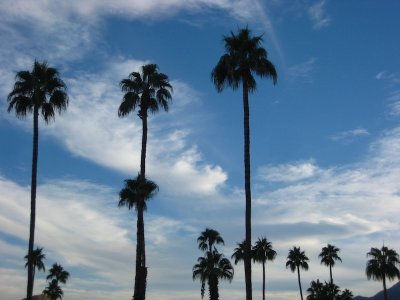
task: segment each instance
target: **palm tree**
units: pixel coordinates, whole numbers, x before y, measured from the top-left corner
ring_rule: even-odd
[[[63,294],[64,294],[62,289],[61,288],[58,284],[58,280],[54,279],[52,281],[48,283],[48,286],[43,290],[43,294],[45,295],[52,300],[62,299]]]
[[[345,289],[345,291],[344,289],[338,299],[339,300],[349,300],[353,299],[353,294],[349,289]]]
[[[396,251],[383,245],[381,249],[375,248],[371,248],[370,252],[367,253],[367,258],[372,257],[367,261],[366,270],[366,274],[369,281],[372,277],[373,280],[383,280],[384,295],[384,299],[388,300],[387,290],[386,285],[386,279],[391,280],[396,278],[400,279],[400,272],[397,266],[400,262],[398,253]]]
[[[268,260],[273,261],[278,253],[272,248],[272,243],[268,241],[266,237],[262,237],[257,240],[257,241],[252,249],[252,257],[254,262],[258,262],[262,263],[263,271],[263,300],[265,300],[265,265]]]
[[[213,249],[214,244],[220,244],[224,245],[224,241],[219,232],[213,229],[206,228],[197,239],[199,249],[205,252],[206,251],[212,252]]]
[[[332,268],[335,264],[336,259],[337,260],[341,262],[343,262],[342,261],[338,254],[341,250],[333,245],[329,244],[325,247],[323,247],[321,253],[319,254],[319,258],[321,258],[321,264],[326,264],[324,265],[329,266],[330,272],[330,283],[333,284],[332,269]]]
[[[66,271],[60,264],[54,263],[49,271],[49,275],[45,278],[48,280],[55,280],[57,284],[60,283],[66,284],[66,283],[70,276],[69,272]]]
[[[298,277],[298,281],[300,292],[301,300],[303,300],[302,290],[300,276],[300,268],[301,268],[307,271],[309,267],[307,261],[308,263],[309,259],[305,254],[305,251],[301,251],[300,247],[293,247],[293,249],[290,249],[287,257],[286,268],[288,268],[288,266],[293,273],[297,270]]]
[[[245,250],[246,246],[245,245],[246,241],[244,239],[241,243],[237,243],[237,247],[234,249],[234,253],[232,254],[231,258],[234,259],[234,263],[236,266],[239,261],[244,261],[245,259]]]
[[[126,179],[124,188],[120,191],[119,195],[120,201],[119,199],[118,207],[126,206],[130,211],[133,207],[135,209],[138,215],[137,222],[137,237],[141,236],[140,235],[140,230],[142,230],[143,223],[143,213],[147,208],[146,201],[154,197],[157,193],[159,189],[156,183],[152,181],[145,178],[143,182],[140,175],[139,173],[136,178],[132,179]],[[135,285],[135,289],[136,295],[145,295],[137,291],[141,285],[143,279],[145,282],[146,277],[141,277],[141,265],[137,263],[140,262],[140,250],[139,238],[137,238],[136,259],[137,259],[136,268]],[[142,216],[141,218],[139,217],[140,211]]]
[[[199,279],[201,283],[201,293],[202,299],[204,296],[205,288],[205,284],[207,281],[209,288],[209,300],[219,300],[219,293],[218,288],[219,280],[227,280],[231,282],[234,274],[234,270],[229,260],[219,253],[214,249],[212,252],[208,251],[206,252],[204,257],[198,257],[198,263],[194,265],[193,270],[192,280]]]
[[[337,285],[330,282],[326,282],[325,280],[325,284],[323,285],[323,289],[322,298],[320,299],[329,300],[336,300],[339,296],[340,290],[338,286]]]
[[[251,200],[250,177],[250,140],[249,109],[248,94],[256,90],[256,81],[253,74],[263,77],[271,78],[275,85],[277,78],[277,73],[274,66],[268,59],[267,52],[262,46],[262,36],[251,36],[251,31],[247,28],[242,28],[236,36],[232,31],[230,36],[225,36],[224,39],[226,53],[220,59],[218,63],[212,71],[211,76],[213,82],[216,87],[218,92],[221,92],[227,85],[235,90],[242,84],[244,116],[244,154],[245,176],[245,195],[246,201],[245,226],[246,252],[249,253],[244,262],[245,267],[246,299],[252,300],[251,271],[251,261],[250,257],[251,247]]]
[[[311,294],[306,297],[307,300],[322,300],[322,296],[323,290],[324,285],[317,279],[317,281],[312,281],[310,284],[310,288],[307,289],[307,293],[308,292]]]
[[[32,162],[31,185],[31,202],[30,225],[28,249],[28,258],[33,258],[34,239],[35,231],[36,205],[37,169],[38,153],[38,139],[39,135],[38,124],[39,114],[41,114],[46,124],[50,122],[55,116],[56,112],[60,113],[66,109],[68,104],[68,97],[66,93],[66,84],[60,79],[58,70],[48,66],[46,62],[41,63],[35,60],[31,71],[26,70],[17,72],[16,79],[13,89],[8,95],[7,100],[9,104],[8,108],[8,112],[15,111],[17,118],[24,118],[29,113],[33,113],[33,149]],[[31,300],[33,290],[34,270],[33,262],[28,260],[27,300]]]
[[[142,133],[141,154],[139,180],[145,182],[145,169],[147,141],[147,128],[148,111],[155,113],[161,108],[168,112],[168,102],[172,99],[171,95],[172,87],[169,82],[167,75],[158,72],[158,66],[155,64],[148,64],[141,67],[141,73],[137,72],[132,72],[128,77],[120,82],[121,91],[125,93],[119,108],[118,113],[119,117],[124,117],[134,111],[138,108],[138,115],[142,122]],[[136,259],[136,268],[134,296],[135,300],[144,300],[145,296],[147,272],[146,264],[143,210],[145,198],[137,200],[143,203],[138,206],[137,236]]]
[[[33,264],[33,279],[35,276],[36,269],[40,271],[41,269],[44,273],[45,271],[45,266],[43,262],[44,258],[45,260],[45,255],[43,252],[43,248],[41,248],[37,247],[32,253],[33,256],[31,260]],[[27,254],[24,258],[26,262],[25,267],[26,269],[28,266],[29,258],[29,254]]]

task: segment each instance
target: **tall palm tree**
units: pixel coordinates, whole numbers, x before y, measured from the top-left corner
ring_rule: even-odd
[[[372,277],[373,280],[383,280],[384,295],[384,299],[388,300],[387,290],[386,285],[386,279],[391,280],[396,278],[400,279],[400,272],[397,266],[398,266],[400,262],[398,253],[394,249],[390,249],[383,245],[381,249],[375,248],[371,248],[370,252],[367,253],[367,258],[369,257],[371,258],[367,261],[366,270],[366,274],[369,281]]]
[[[252,257],[254,262],[258,262],[262,263],[263,275],[263,300],[265,300],[265,265],[268,260],[273,261],[276,257],[277,253],[274,249],[273,251],[272,243],[268,241],[266,237],[260,237],[256,242],[253,248],[252,249]]]
[[[234,274],[234,270],[229,260],[220,253],[214,249],[212,252],[208,251],[206,252],[204,257],[198,257],[198,263],[194,265],[193,270],[193,280],[199,279],[201,283],[201,294],[202,298],[204,297],[205,287],[205,283],[208,282],[209,292],[209,300],[219,300],[219,293],[218,288],[219,280],[227,280],[231,282]]]
[[[333,245],[329,244],[325,247],[323,247],[321,253],[319,254],[319,258],[321,258],[321,264],[323,264],[327,266],[329,266],[330,274],[330,283],[333,284],[332,269],[332,268],[335,264],[335,261],[339,261],[342,262],[342,261],[338,254],[340,251],[340,249]]]
[[[148,112],[155,113],[161,108],[168,112],[168,104],[171,99],[172,86],[169,82],[167,75],[158,72],[158,66],[155,64],[148,64],[141,67],[141,72],[132,72],[127,79],[123,79],[120,83],[121,90],[124,94],[122,101],[119,107],[118,113],[119,117],[124,117],[138,109],[138,115],[142,122],[142,133],[141,154],[139,180],[145,182],[147,135],[148,128],[147,126]],[[147,271],[145,249],[144,225],[143,210],[145,198],[142,198],[138,201],[143,203],[138,206],[137,215],[138,219],[137,224],[136,270],[135,279],[135,285],[134,296],[135,300],[145,300]]]
[[[64,293],[63,292],[63,291],[59,285],[57,280],[55,279],[53,279],[53,280],[49,282],[45,289],[43,290],[43,294],[45,295],[52,300],[62,299]]]
[[[197,239],[199,249],[205,252],[206,251],[212,252],[214,245],[214,250],[215,248],[214,244],[219,244],[224,245],[224,241],[219,232],[213,229],[207,228],[206,228]]]
[[[231,258],[234,259],[234,263],[236,266],[239,261],[244,261],[245,259],[245,250],[246,246],[245,245],[246,241],[244,239],[241,243],[237,243],[237,247],[234,249],[234,253],[232,254]]]
[[[44,273],[45,271],[45,266],[43,260],[45,259],[45,255],[43,252],[43,248],[41,248],[37,247],[32,253],[32,255],[33,255],[31,260],[33,264],[33,278],[35,277],[36,269],[40,271],[41,269]],[[26,269],[28,266],[29,258],[29,254],[27,254],[24,258],[26,262],[25,267]]]
[[[55,280],[57,284],[60,283],[66,284],[66,283],[70,276],[70,273],[65,270],[60,264],[54,263],[49,271],[49,275],[45,278],[48,280]]]
[[[245,196],[246,200],[245,225],[246,252],[249,253],[244,262],[245,267],[246,299],[252,300],[251,271],[251,261],[250,257],[251,247],[251,200],[250,177],[250,136],[249,113],[249,107],[248,94],[256,90],[256,81],[253,74],[263,77],[272,78],[274,85],[277,80],[277,73],[274,66],[268,59],[267,51],[262,46],[262,36],[252,36],[250,31],[247,27],[240,30],[236,36],[232,31],[230,36],[225,36],[224,39],[226,52],[219,60],[219,61],[212,71],[211,76],[213,82],[219,93],[227,86],[236,90],[242,85],[244,117],[244,154],[245,176]]]
[[[32,258],[34,245],[35,229],[36,207],[37,166],[38,156],[38,143],[39,131],[38,126],[39,114],[41,114],[46,124],[50,122],[55,116],[56,112],[60,113],[66,109],[68,104],[68,97],[66,93],[66,86],[59,76],[57,69],[48,66],[46,62],[41,63],[35,60],[31,71],[26,70],[17,72],[16,77],[16,81],[12,90],[8,95],[7,100],[9,104],[8,108],[8,112],[14,111],[18,118],[24,118],[29,113],[33,113],[33,147],[32,162],[31,185],[31,203],[30,224],[28,250],[28,258]],[[28,260],[27,298],[27,300],[32,300],[34,273],[33,262]]]
[[[300,247],[293,247],[293,249],[290,249],[287,257],[286,268],[288,268],[288,266],[293,273],[297,270],[298,277],[298,281],[300,292],[301,300],[303,300],[302,289],[301,285],[300,272],[300,268],[301,268],[307,271],[309,267],[308,264],[309,258],[305,255],[305,251],[301,251]]]

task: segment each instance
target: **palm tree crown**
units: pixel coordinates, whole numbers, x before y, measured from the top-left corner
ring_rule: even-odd
[[[141,73],[137,72],[132,72],[127,79],[123,79],[120,83],[121,90],[125,93],[117,114],[121,117],[123,117],[127,115],[138,107],[139,108],[138,115],[141,119],[147,117],[147,111],[154,113],[158,111],[160,106],[166,111],[168,111],[168,102],[172,99],[171,95],[172,87],[169,82],[167,75],[158,72],[158,66],[155,64],[149,64],[142,66]]]
[[[134,179],[126,179],[124,188],[120,191],[119,195],[120,199],[118,205],[120,207],[127,206],[129,210],[133,208],[138,211],[138,206],[141,202],[140,199],[148,200],[155,196],[158,191],[158,187],[156,183],[152,181],[147,179],[143,182],[140,180],[139,175]],[[143,209],[146,210],[146,202],[143,202]]]
[[[245,259],[245,245],[246,241],[245,240],[240,243],[237,243],[237,247],[234,249],[234,253],[232,254],[231,258],[234,259],[234,263],[235,265],[240,261],[244,261]]]
[[[45,271],[45,266],[43,260],[45,259],[45,255],[43,252],[43,248],[41,248],[37,247],[33,252],[31,261],[32,261],[34,268],[35,269]],[[26,268],[28,267],[28,263],[29,259],[28,258],[29,254],[27,254],[24,258],[26,262],[25,267]]]
[[[24,118],[28,112],[32,112],[35,107],[40,111],[43,118],[46,123],[53,119],[56,111],[60,113],[68,107],[68,96],[66,93],[66,85],[60,78],[57,69],[48,66],[46,62],[41,63],[35,60],[32,71],[21,71],[16,74],[16,80],[13,90],[9,93],[8,98],[9,105],[8,112],[15,111],[17,117]]]
[[[49,271],[49,275],[45,278],[48,280],[52,280],[52,279],[56,280],[57,285],[59,282],[65,284],[69,278],[70,275],[60,264],[54,263]]]
[[[396,278],[400,279],[400,272],[397,266],[398,266],[400,262],[398,253],[396,251],[383,245],[381,249],[375,248],[371,248],[370,252],[367,253],[367,257],[371,257],[367,262],[366,270],[366,274],[368,279],[381,280],[383,281],[384,293],[385,300],[388,300],[386,285],[386,279],[392,280]]]
[[[343,262],[342,261],[338,254],[341,250],[333,245],[329,244],[325,247],[323,247],[321,253],[319,254],[319,258],[321,258],[321,264],[323,264],[330,267],[330,283],[333,284],[332,269],[332,268],[335,264],[336,259],[337,260],[341,262]]]
[[[260,237],[256,242],[252,250],[252,257],[254,261],[254,262],[258,262],[265,263],[269,260],[272,261],[276,258],[277,253],[272,247],[272,243],[268,241],[266,237]]]
[[[54,279],[48,283],[48,286],[43,290],[43,294],[47,296],[52,300],[62,299],[63,295],[64,295],[63,291],[59,285],[58,286],[58,281],[55,279]]]
[[[203,251],[207,251],[212,252],[213,250],[213,245],[215,251],[215,244],[219,244],[224,245],[224,241],[219,232],[213,229],[207,228],[206,228],[197,239],[198,244],[198,248]]]

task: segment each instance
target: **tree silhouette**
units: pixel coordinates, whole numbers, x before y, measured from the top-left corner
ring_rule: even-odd
[[[303,300],[302,289],[301,285],[300,272],[300,268],[301,268],[307,271],[309,267],[307,262],[309,261],[309,258],[306,256],[304,251],[301,251],[300,247],[293,247],[293,249],[290,249],[287,257],[286,268],[288,268],[288,266],[293,273],[297,270],[298,277],[298,281],[300,292],[301,299]]]
[[[43,248],[41,248],[37,247],[32,253],[32,257],[31,259],[33,266],[33,275],[32,284],[34,283],[33,279],[34,279],[36,271],[36,269],[40,271],[41,269],[44,273],[45,271],[45,266],[43,262],[44,258],[45,260],[45,255],[43,252]],[[25,267],[26,269],[28,266],[29,258],[29,254],[27,254],[24,258],[26,262]]]
[[[69,272],[66,271],[60,264],[54,263],[49,271],[49,275],[45,278],[48,280],[55,280],[57,284],[59,283],[66,284],[66,283],[70,276]]]
[[[64,293],[63,292],[63,291],[59,285],[57,280],[55,279],[53,279],[53,280],[49,282],[45,289],[43,290],[43,294],[45,295],[52,300],[62,299]]]
[[[224,258],[222,254],[218,253],[218,251],[214,249],[213,251],[207,251],[204,257],[199,257],[197,261],[193,268],[193,280],[199,279],[201,283],[201,294],[202,298],[204,297],[205,287],[205,283],[208,282],[209,292],[209,300],[219,300],[219,293],[218,288],[219,280],[227,280],[231,282],[234,274],[234,270],[230,262],[227,258]]]
[[[226,53],[220,57],[219,61],[212,71],[211,76],[213,82],[219,93],[226,87],[230,87],[236,90],[242,85],[244,117],[244,154],[245,176],[245,196],[246,200],[245,225],[246,252],[250,254],[245,257],[244,265],[245,271],[246,295],[246,300],[252,300],[251,261],[250,257],[251,247],[251,200],[250,177],[250,135],[248,94],[256,90],[256,81],[253,74],[263,77],[271,78],[275,85],[277,78],[277,73],[274,66],[268,59],[266,50],[261,46],[262,40],[262,36],[251,36],[251,31],[247,28],[242,28],[236,36],[232,31],[230,36],[225,36],[224,39]]]
[[[212,252],[213,249],[214,244],[220,244],[224,245],[224,241],[222,237],[220,236],[219,232],[213,229],[206,228],[197,239],[199,249],[205,252],[206,251]]]
[[[310,283],[310,287],[306,290],[311,294],[306,297],[307,300],[322,300],[323,290],[323,286],[324,286],[317,278],[317,281],[313,281]]]
[[[231,258],[234,259],[234,263],[236,266],[238,262],[246,260],[245,259],[245,245],[246,241],[245,240],[240,243],[237,243],[237,247],[234,249],[234,253],[232,254]]]
[[[34,275],[34,268],[33,263],[29,258],[33,258],[33,252],[35,233],[36,205],[37,172],[38,150],[39,126],[38,124],[39,114],[41,114],[46,124],[50,122],[55,116],[56,112],[60,113],[67,108],[68,102],[68,97],[66,93],[66,85],[60,78],[57,69],[48,66],[46,62],[41,63],[35,60],[33,66],[32,71],[19,71],[16,75],[16,81],[12,90],[9,94],[7,99],[9,104],[8,108],[8,112],[14,111],[18,118],[24,118],[29,113],[33,113],[33,145],[31,183],[31,202],[30,225],[28,249],[28,267],[27,292],[27,300],[31,300],[32,298]]]
[[[338,300],[352,300],[353,298],[353,294],[349,289],[345,289],[345,291],[344,289],[338,298]]]
[[[386,285],[386,279],[391,280],[396,278],[400,279],[400,274],[399,270],[397,266],[400,262],[398,253],[396,251],[383,245],[381,249],[375,248],[371,248],[370,252],[367,253],[367,258],[370,257],[370,258],[367,262],[366,269],[366,273],[368,280],[373,279],[378,281],[382,280],[383,284],[384,294],[384,299],[388,300],[387,290]]]
[[[167,75],[158,72],[158,66],[155,64],[142,65],[141,72],[132,72],[127,79],[123,79],[120,83],[121,90],[124,94],[122,101],[119,107],[118,113],[119,117],[124,117],[138,109],[138,115],[142,122],[142,136],[141,149],[140,172],[138,178],[139,181],[145,182],[147,138],[148,124],[147,126],[148,112],[155,113],[161,108],[168,112],[168,102],[172,99],[171,95],[172,87],[169,82]],[[145,198],[142,198],[137,200],[142,203],[138,205],[137,237],[136,258],[136,268],[134,294],[134,300],[145,300],[147,275],[144,228],[143,210]]]
[[[268,241],[266,237],[260,237],[256,242],[253,248],[252,249],[252,257],[254,261],[255,262],[259,262],[262,264],[263,276],[263,300],[265,300],[265,265],[268,260],[273,261],[277,255],[276,251],[272,249],[272,243]]]
[[[319,254],[319,258],[321,258],[321,264],[323,264],[327,266],[329,266],[330,274],[330,283],[333,284],[332,269],[332,268],[335,264],[336,259],[337,260],[341,262],[343,262],[342,261],[338,254],[341,250],[333,245],[329,244],[325,247],[323,247],[321,253]]]

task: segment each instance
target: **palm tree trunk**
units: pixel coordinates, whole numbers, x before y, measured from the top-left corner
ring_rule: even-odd
[[[387,300],[388,300],[387,290],[386,285],[386,279],[384,273],[383,275],[383,281],[384,295],[384,299]]]
[[[30,229],[28,249],[28,268],[27,291],[27,300],[32,300],[33,288],[34,275],[33,272],[33,261],[32,263],[33,255],[34,240],[35,228],[36,204],[36,196],[37,174],[38,148],[38,115],[39,113],[37,105],[34,105],[33,122],[34,131],[33,138],[33,148],[32,163],[31,186],[31,204],[30,225]]]
[[[252,291],[251,268],[251,202],[250,175],[250,137],[249,114],[248,89],[247,83],[243,79],[243,97],[244,119],[244,154],[245,176],[245,199],[246,203],[245,207],[245,237],[246,241],[245,246],[245,252],[244,265],[245,273],[246,295],[246,300],[252,300]]]
[[[303,300],[302,290],[300,276],[300,272],[299,267],[297,267],[298,277],[298,281],[300,292],[301,300]]]
[[[208,284],[209,282],[209,299],[212,300],[217,300],[219,299],[218,282],[218,278],[215,276],[211,276],[209,279]]]
[[[331,284],[333,284],[332,268],[331,264],[330,266],[329,264],[330,272],[330,276]]]
[[[136,267],[135,285],[134,300],[144,300],[145,298],[147,278],[147,272],[145,254],[145,245],[144,222],[143,212],[145,197],[139,200],[141,205],[138,205],[137,236],[137,244]],[[142,120],[142,141],[141,150],[140,173],[140,180],[144,182],[145,178],[146,149],[147,147],[147,110],[145,107],[141,107],[141,111],[140,116]]]
[[[263,269],[263,300],[265,300],[265,264],[263,261],[262,265]]]

